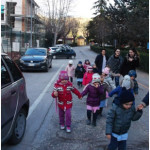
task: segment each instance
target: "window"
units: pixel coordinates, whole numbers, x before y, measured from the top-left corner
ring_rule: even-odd
[[[4,59],[6,63],[9,68],[14,80],[15,81],[16,81],[22,78],[22,75],[20,71],[12,60],[7,56],[3,56]]]
[[[4,5],[1,5],[1,20],[4,20]]]
[[[1,86],[2,88],[10,84],[11,84],[11,80],[8,72],[3,62],[1,60]]]

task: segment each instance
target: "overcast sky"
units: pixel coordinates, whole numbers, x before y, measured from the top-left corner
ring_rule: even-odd
[[[70,10],[69,15],[76,17],[79,17],[90,18],[94,16],[93,14],[95,11],[96,10],[92,9],[93,6],[95,1],[98,1],[96,0],[74,0],[73,4],[72,5]],[[44,0],[40,1],[42,0],[35,0],[40,7],[40,8],[43,7],[41,2],[44,2]],[[114,0],[109,0],[110,3],[111,2]],[[108,0],[105,0],[107,1],[108,1]]]

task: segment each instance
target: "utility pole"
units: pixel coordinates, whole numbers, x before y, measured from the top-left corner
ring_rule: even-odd
[[[32,47],[32,0],[31,1],[31,27],[30,40],[30,47]]]

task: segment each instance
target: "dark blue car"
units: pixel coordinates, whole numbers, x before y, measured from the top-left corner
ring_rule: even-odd
[[[20,65],[19,63],[20,68],[22,71],[27,70],[44,70],[44,71],[48,72],[49,68],[53,67],[52,66],[52,57],[49,52],[46,48],[29,48],[25,53],[25,55],[20,58]]]

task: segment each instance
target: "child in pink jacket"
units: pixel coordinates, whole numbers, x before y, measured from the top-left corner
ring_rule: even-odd
[[[83,82],[81,83],[85,86],[91,82],[92,80],[93,70],[92,66],[89,66],[87,70],[88,71],[84,73]]]
[[[72,82],[73,82],[73,77],[75,72],[75,68],[73,64],[73,61],[71,60],[69,60],[68,64],[65,70],[65,72],[66,70],[69,77],[69,81]]]

